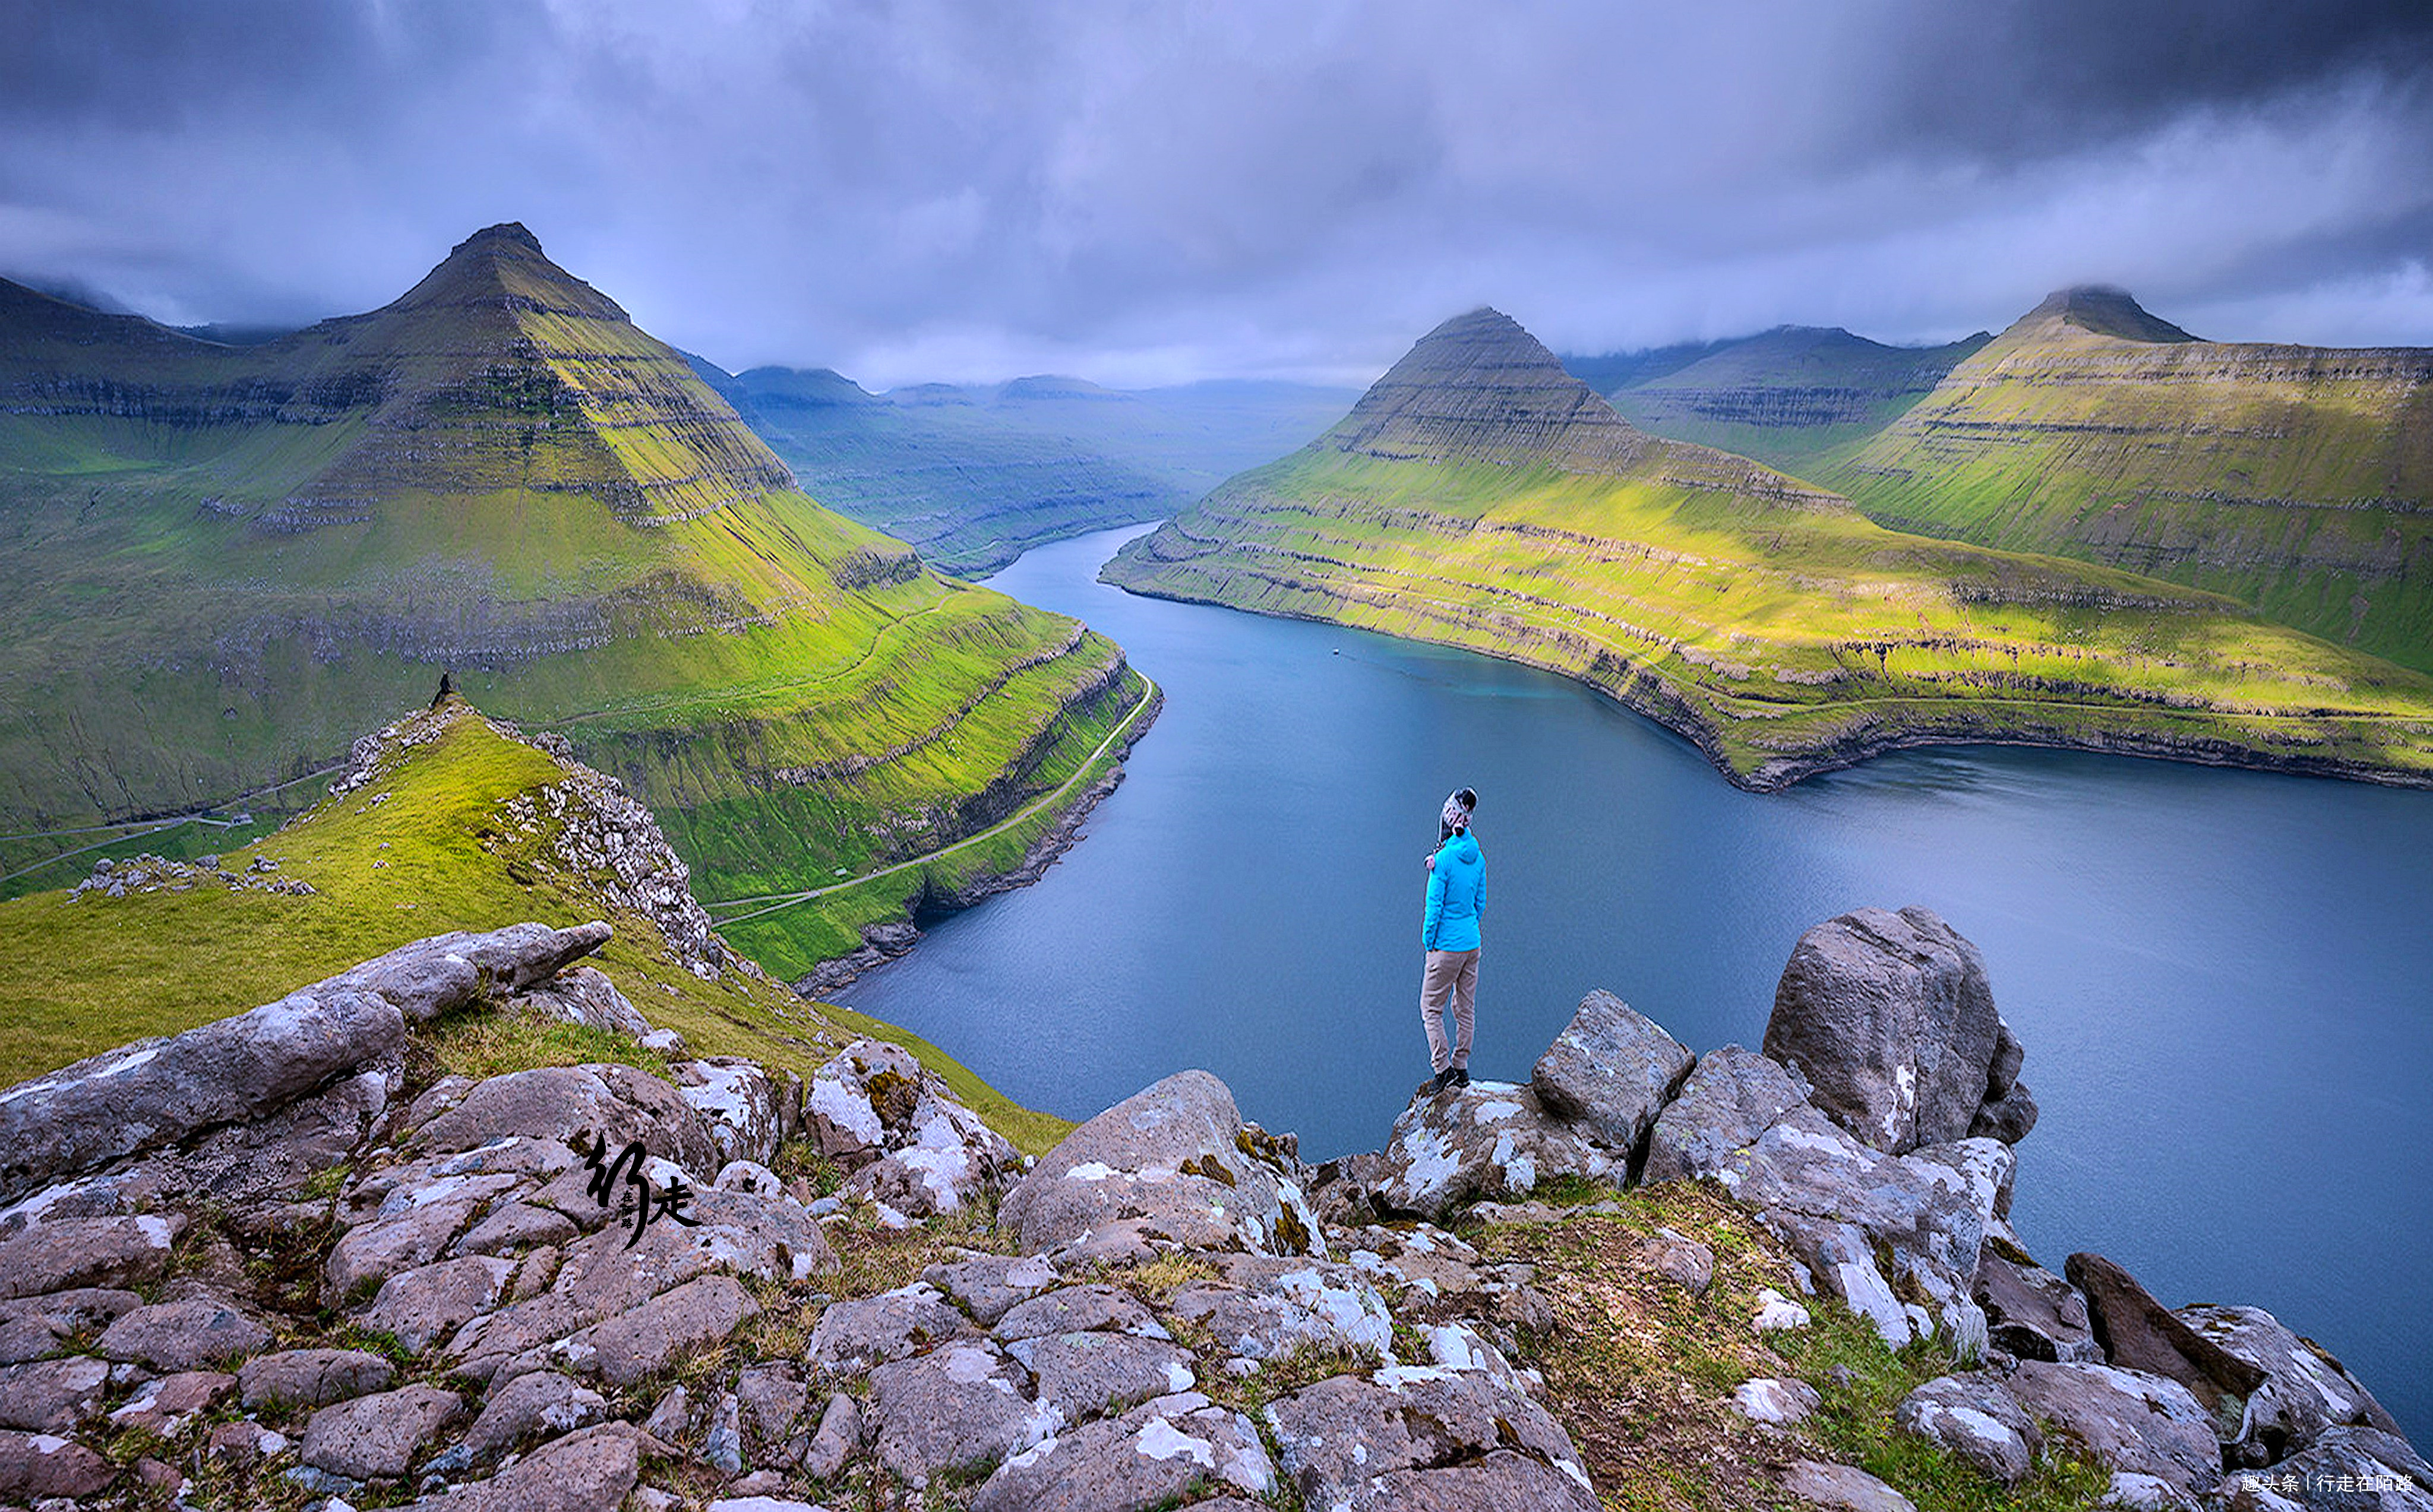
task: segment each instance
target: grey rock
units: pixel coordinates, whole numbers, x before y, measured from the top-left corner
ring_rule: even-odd
[[[2156,1477],[2186,1495],[2213,1490],[2220,1476],[2220,1450],[2208,1414],[2183,1385],[2165,1378],[2105,1365],[2019,1361],[2001,1371],[2001,1382],[2023,1411],[2050,1431],[2069,1439],[2105,1469]]]
[[[2000,1381],[1982,1371],[1936,1378],[1909,1392],[1896,1409],[1895,1422],[1900,1429],[1940,1446],[1975,1466],[2004,1486],[2014,1486],[2028,1473],[2042,1447],[2042,1434]]]
[[[575,966],[553,978],[534,985],[521,995],[521,1007],[542,1017],[638,1037],[651,1032],[651,1025],[604,973],[590,966]]]
[[[1807,1102],[1811,1090],[1803,1076],[1773,1060],[1731,1044],[1701,1058],[1651,1130],[1642,1180],[1651,1182],[1699,1178],[1721,1170],[1731,1154],[1750,1145],[1787,1112]]]
[[[389,1276],[359,1319],[365,1328],[391,1334],[408,1353],[418,1353],[474,1317],[497,1306],[514,1267],[511,1262],[484,1254],[443,1261]]]
[[[567,928],[528,922],[484,933],[452,932],[410,943],[305,991],[362,991],[389,1001],[407,1019],[421,1024],[486,996],[511,995],[548,981],[568,966],[601,948],[614,933],[605,922],[594,922]]]
[[[121,1316],[101,1336],[95,1348],[109,1359],[137,1361],[164,1371],[191,1370],[235,1362],[257,1352],[271,1341],[268,1329],[226,1302],[208,1297],[194,1298],[134,1309]]]
[[[594,1064],[571,1067],[546,1067],[491,1078],[471,1088],[460,1102],[416,1130],[412,1147],[421,1151],[465,1151],[515,1135],[561,1145],[579,1136],[606,1139],[612,1155],[639,1140],[649,1155],[671,1162],[689,1174],[695,1187],[707,1186],[722,1162],[706,1120],[671,1084],[647,1073],[621,1065]]]
[[[196,1414],[209,1411],[237,1388],[237,1377],[215,1371],[185,1371],[159,1377],[144,1384],[127,1402],[111,1411],[109,1419],[114,1428],[141,1428],[163,1437],[174,1437]]]
[[[1189,1353],[1169,1342],[1120,1333],[1077,1332],[1024,1338],[1009,1345],[1006,1351],[1034,1374],[1037,1401],[1054,1406],[1063,1422],[1077,1422],[1097,1414],[1118,1412],[1151,1399],[1191,1390],[1198,1385]]]
[[[1991,1344],[2016,1357],[2052,1362],[2101,1361],[2101,1351],[2095,1342],[2084,1297],[2064,1279],[2036,1265],[1989,1248],[1982,1254],[1973,1295],[1987,1316]]]
[[[43,1295],[0,1302],[0,1320],[24,1320],[36,1322],[58,1336],[105,1329],[111,1321],[144,1303],[137,1292],[115,1288],[77,1287]]]
[[[1185,1071],[1141,1091],[1083,1124],[1048,1153],[1005,1197],[999,1208],[999,1228],[1015,1234],[1026,1252],[1045,1252],[1084,1238],[1120,1237],[1113,1252],[1146,1257],[1161,1246],[1216,1249],[1240,1246],[1260,1254],[1323,1252],[1322,1232],[1298,1184],[1298,1177],[1247,1138],[1231,1093],[1219,1079],[1202,1071]]]
[[[82,1356],[0,1368],[0,1427],[54,1435],[72,1432],[78,1423],[95,1412],[109,1379],[109,1368],[101,1361]]]
[[[2269,1477],[2271,1484],[2281,1487],[2282,1506],[2296,1504],[2317,1512],[2433,1512],[2433,1469],[2404,1438],[2387,1432],[2357,1425],[2329,1428],[2308,1448],[2267,1470],[2233,1474],[2223,1487],[2236,1509],[2245,1502],[2256,1512],[2266,1512],[2266,1506],[2242,1494],[2250,1477]]]
[[[973,1498],[972,1512],[1142,1512],[1173,1504],[1198,1486],[1223,1487],[1264,1498],[1276,1487],[1275,1470],[1255,1430],[1246,1418],[1213,1404],[1195,1391],[1158,1399],[1115,1418],[1100,1419],[1044,1440],[1007,1458]],[[1209,1508],[1244,1504],[1229,1499],[1197,1504]]]
[[[1170,1317],[1206,1328],[1231,1355],[1254,1360],[1278,1359],[1303,1346],[1368,1351],[1390,1358],[1392,1316],[1366,1275],[1348,1264],[1236,1254],[1213,1257],[1222,1278],[1216,1282],[1195,1281],[1177,1290],[1166,1305]]]
[[[712,1412],[701,1453],[702,1462],[729,1475],[739,1474],[747,1467],[740,1402],[732,1392],[723,1396]]]
[[[1416,1096],[1397,1119],[1384,1154],[1388,1172],[1374,1199],[1385,1210],[1437,1220],[1476,1198],[1512,1199],[1526,1197],[1541,1182],[1561,1176],[1621,1181],[1627,1163],[1546,1113],[1531,1087],[1480,1080],[1466,1087]]]
[[[1308,1505],[1361,1511],[1416,1506],[1480,1505],[1452,1498],[1479,1492],[1472,1477],[1455,1473],[1469,1462],[1483,1462],[1501,1452],[1512,1457],[1498,1466],[1490,1482],[1517,1499],[1501,1504],[1592,1512],[1599,1505],[1567,1432],[1527,1392],[1498,1357],[1481,1357],[1478,1368],[1390,1366],[1367,1376],[1332,1376],[1268,1404],[1265,1416],[1276,1436],[1284,1469]]]
[[[276,1403],[310,1408],[386,1389],[395,1382],[396,1368],[382,1357],[355,1350],[304,1349],[262,1355],[247,1363],[236,1377],[247,1408],[258,1408]]]
[[[1146,1305],[1123,1289],[1108,1284],[1088,1284],[1060,1288],[1009,1309],[991,1331],[997,1339],[1008,1342],[1052,1334],[1083,1331],[1114,1331],[1155,1338],[1167,1337]]]
[[[814,1480],[833,1480],[859,1451],[862,1439],[862,1427],[859,1406],[854,1398],[839,1392],[830,1398],[821,1417],[816,1433],[801,1462],[804,1473]]]
[[[0,1497],[29,1502],[51,1497],[78,1498],[93,1496],[106,1489],[117,1476],[117,1468],[107,1458],[79,1443],[53,1435],[0,1431]]]
[[[933,1285],[918,1283],[870,1298],[833,1303],[824,1311],[807,1346],[806,1362],[814,1375],[859,1375],[880,1364],[906,1358],[977,1332]]]
[[[505,1451],[529,1436],[553,1436],[599,1422],[607,1413],[605,1399],[564,1375],[550,1371],[533,1371],[493,1387],[482,1410],[463,1440],[463,1447],[474,1457],[485,1457]]]
[[[766,1452],[763,1461],[774,1458],[774,1452],[791,1439],[808,1403],[808,1393],[798,1368],[784,1364],[764,1364],[749,1367],[740,1373],[736,1387],[742,1422],[754,1442]]]
[[[413,1503],[414,1512],[616,1512],[635,1490],[642,1453],[667,1451],[625,1423],[603,1423],[546,1443],[488,1481],[454,1487],[442,1495]]]
[[[1988,1095],[2000,1030],[1983,962],[1978,949],[1930,910],[1914,907],[1897,913],[1871,908],[1849,912],[1812,928],[1800,939],[1778,984],[1762,1045],[1767,1057],[1800,1069],[1814,1090],[1810,1100],[1870,1147],[1889,1154],[1965,1138]]]
[[[2123,1267],[2101,1255],[2084,1252],[2069,1255],[2064,1273],[2084,1297],[2095,1338],[2109,1364],[2171,1379],[2187,1387],[2208,1413],[2222,1442],[2237,1442],[2247,1413],[2248,1399],[2264,1384],[2265,1370],[2229,1352],[2161,1305]]]
[[[332,1293],[344,1299],[373,1288],[398,1274],[431,1265],[449,1249],[451,1240],[471,1223],[485,1201],[515,1184],[516,1178],[502,1175],[482,1179],[483,1184],[464,1190],[455,1198],[405,1206],[394,1215],[351,1227],[336,1241],[324,1266],[324,1282]]]
[[[1638,1257],[1648,1268],[1684,1287],[1693,1296],[1703,1296],[1713,1281],[1714,1257],[1710,1248],[1669,1228],[1661,1228],[1640,1241],[1637,1247]]]
[[[1735,1410],[1752,1421],[1777,1426],[1794,1424],[1805,1419],[1822,1405],[1821,1395],[1811,1385],[1795,1378],[1767,1378],[1745,1381],[1733,1392],[1730,1402]]]
[[[183,1215],[172,1214],[56,1219],[35,1223],[0,1241],[0,1297],[26,1298],[75,1289],[119,1288],[149,1284],[164,1275],[175,1243],[187,1227]]]
[[[712,1273],[686,1283],[621,1315],[574,1334],[557,1348],[578,1371],[595,1372],[618,1387],[629,1386],[700,1348],[722,1342],[740,1325],[761,1310],[732,1276]]]
[[[1024,1400],[1020,1369],[989,1344],[960,1342],[945,1345],[924,1356],[892,1362],[872,1369],[867,1411],[875,1448],[881,1465],[919,1486],[941,1471],[986,1467],[1047,1436],[1056,1424],[1052,1412]]]
[[[984,1328],[996,1324],[1013,1306],[1062,1283],[1058,1272],[1042,1256],[1017,1258],[974,1253],[965,1258],[930,1266],[920,1278],[959,1300]]]
[[[1554,1116],[1576,1121],[1605,1148],[1627,1158],[1637,1151],[1667,1103],[1677,1095],[1696,1058],[1668,1033],[1612,994],[1599,989],[1584,997],[1570,1022],[1536,1063],[1531,1081],[1542,1108]]]
[[[674,1442],[689,1435],[692,1417],[691,1396],[687,1387],[680,1384],[671,1387],[655,1405],[643,1425],[645,1432],[659,1438]]]
[[[449,1252],[456,1256],[496,1256],[538,1247],[561,1245],[579,1236],[583,1230],[559,1211],[507,1200],[496,1204],[485,1215],[451,1246]]]
[[[2312,1443],[2332,1427],[2356,1426],[2398,1435],[2398,1424],[2362,1385],[2336,1358],[2288,1330],[2272,1315],[2260,1308],[2198,1304],[2180,1309],[2177,1316],[2200,1335],[2239,1360],[2265,1371],[2265,1381],[2250,1395],[2237,1444],[2246,1464],[2270,1465]]]
[[[717,1167],[738,1160],[766,1162],[773,1157],[785,1130],[776,1085],[758,1064],[740,1058],[720,1057],[682,1062],[674,1067],[678,1096],[703,1116],[718,1152]]]
[[[456,1394],[427,1385],[410,1385],[393,1391],[357,1398],[318,1409],[309,1421],[298,1454],[307,1467],[359,1481],[404,1476],[418,1452],[462,1412],[464,1403]]]
[[[1967,1133],[1970,1137],[1991,1137],[2008,1144],[2016,1144],[2032,1131],[2041,1111],[2025,1084],[2016,1084],[1998,1099],[1990,1100],[1980,1107],[1968,1127]]]
[[[1801,1501],[1841,1512],[1914,1512],[1914,1504],[1880,1480],[1852,1467],[1800,1459],[1790,1464],[1778,1477],[1785,1491]]]

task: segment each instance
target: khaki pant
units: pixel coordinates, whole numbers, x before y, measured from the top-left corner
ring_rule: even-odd
[[[1480,951],[1474,948],[1467,951],[1427,951],[1421,1005],[1434,1072],[1466,1068],[1473,1043],[1474,1005]],[[1438,1016],[1449,1004],[1453,1014],[1454,1043],[1450,1050]]]

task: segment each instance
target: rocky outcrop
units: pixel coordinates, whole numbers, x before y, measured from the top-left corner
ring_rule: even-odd
[[[944,1080],[899,1046],[864,1039],[852,1045],[815,1072],[804,1105],[808,1137],[823,1154],[851,1171],[844,1189],[913,1217],[959,1211],[986,1193],[1000,1190],[1018,1173],[1020,1157],[1011,1145],[955,1098]]]
[[[1606,1148],[1627,1159],[1636,1157],[1659,1113],[1678,1093],[1696,1058],[1670,1035],[1611,994],[1598,990],[1583,999],[1570,1023],[1535,1064],[1531,1083],[1540,1104],[1551,1115],[1574,1121]]]
[[[1762,1045],[1767,1057],[1798,1069],[1812,1086],[1812,1103],[1868,1145],[1890,1155],[1982,1133],[2016,1142],[2033,1123],[2033,1102],[2016,1081],[2021,1056],[2016,1040],[1996,1012],[1982,954],[1931,910],[1912,907],[1897,913],[1866,908],[1817,926],[1801,938],[1780,980]]]
[[[1621,1176],[1627,1157],[1600,1147],[1587,1132],[1548,1113],[1533,1087],[1478,1080],[1464,1087],[1417,1095],[1396,1122],[1383,1158],[1382,1180],[1370,1195],[1379,1211],[1438,1219],[1478,1199],[1517,1199],[1528,1197],[1541,1181],[1564,1175],[1596,1179]]]

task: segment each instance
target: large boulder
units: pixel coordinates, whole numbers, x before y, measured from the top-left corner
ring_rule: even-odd
[[[1987,1317],[1990,1344],[2018,1358],[2055,1362],[2100,1362],[2103,1355],[2095,1341],[2084,1297],[2065,1279],[2034,1264],[2026,1254],[1989,1244],[1982,1256],[1972,1294]]]
[[[2033,1122],[2033,1101],[2016,1082],[2017,1045],[1998,1017],[1982,954],[1931,910],[1912,907],[1896,913],[1869,907],[1812,927],[1801,938],[1780,979],[1763,1042],[1765,1055],[1800,1070],[1813,1089],[1811,1100],[1863,1142],[1891,1155],[1971,1136],[1988,1105],[1999,1105],[1990,1131],[2014,1143]]]
[[[1666,1105],[1678,1091],[1697,1059],[1667,1032],[1611,994],[1599,989],[1584,997],[1568,1025],[1535,1064],[1531,1084],[1546,1113],[1575,1122],[1607,1149],[1626,1158],[1634,1156]]]
[[[2373,1428],[2347,1426],[2331,1428],[2307,1450],[2265,1471],[2249,1470],[2232,1475],[2221,1487],[2234,1512],[2433,1512],[2433,1468],[2400,1436]]]
[[[1787,1113],[1808,1102],[1812,1089],[1798,1072],[1737,1045],[1727,1045],[1700,1059],[1652,1128],[1642,1176],[1647,1182],[1695,1179],[1723,1170],[1730,1156],[1748,1146]]]
[[[2315,1442],[2333,1427],[2365,1427],[2390,1435],[2401,1432],[2390,1414],[2339,1361],[2311,1341],[2296,1335],[2262,1308],[2197,1303],[2178,1310],[2177,1317],[2203,1338],[2266,1375],[2248,1399],[2237,1447],[2243,1464],[2271,1465]]]
[[[973,1512],[1139,1512],[1174,1505],[1197,1488],[1210,1487],[1264,1497],[1275,1490],[1275,1470],[1255,1429],[1244,1416],[1214,1404],[1203,1394],[1190,1391],[1157,1397],[1117,1417],[1099,1419],[1046,1438],[1006,1459],[972,1498]]]
[[[1140,1258],[1174,1248],[1218,1250],[1239,1248],[1265,1254],[1324,1253],[1319,1227],[1286,1157],[1245,1130],[1229,1089],[1209,1072],[1179,1072],[1107,1110],[1074,1130],[1005,1196],[997,1218],[1029,1253],[1063,1250],[1074,1258]]]
[[[2014,1486],[2027,1474],[2042,1446],[2042,1434],[1999,1380],[1982,1371],[1936,1378],[1910,1392],[1896,1408],[1895,1422],[1899,1429],[1938,1445],[1972,1464],[2004,1486]]]
[[[1464,1204],[1480,1198],[1515,1199],[1528,1196],[1541,1182],[1563,1176],[1619,1181],[1626,1174],[1626,1157],[1594,1142],[1573,1126],[1548,1114],[1532,1086],[1478,1080],[1464,1087],[1417,1095],[1396,1121],[1384,1155],[1383,1178],[1372,1198],[1386,1211],[1438,1220]]]

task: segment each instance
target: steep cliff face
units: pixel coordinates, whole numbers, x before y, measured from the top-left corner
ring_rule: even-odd
[[[1739,782],[1767,789],[1899,745],[1985,739],[2068,745],[2421,781],[2433,777],[2433,681],[2241,616],[2227,602],[2118,571],[1884,531],[1835,496],[1738,456],[1636,432],[1508,318],[1483,310],[1431,331],[1339,425],[1301,452],[1233,479],[1166,526],[1129,545],[1102,575],[1135,591],[1344,622],[1478,649],[1569,672],[1687,735]]]
[[[2014,549],[2057,552],[2229,594],[2283,622],[2422,670],[2433,668],[2433,349],[2322,348],[2203,341],[2150,314],[2120,290],[2071,289],[2052,296],[1949,374],[1933,393],[1866,445],[1819,473],[1882,523]]]
[[[394,303],[251,348],[225,347],[20,291],[0,291],[0,873],[88,842],[53,832],[236,800],[269,812],[277,798],[245,796],[323,767],[389,710],[426,697],[444,671],[486,706],[530,726],[553,727],[661,813],[710,896],[799,887],[951,840],[1062,784],[1144,691],[1116,647],[1070,621],[929,573],[905,545],[824,510],[680,354],[636,328],[612,299],[554,264],[520,225],[477,232]],[[857,947],[859,920],[806,910],[757,943],[793,961]]]

